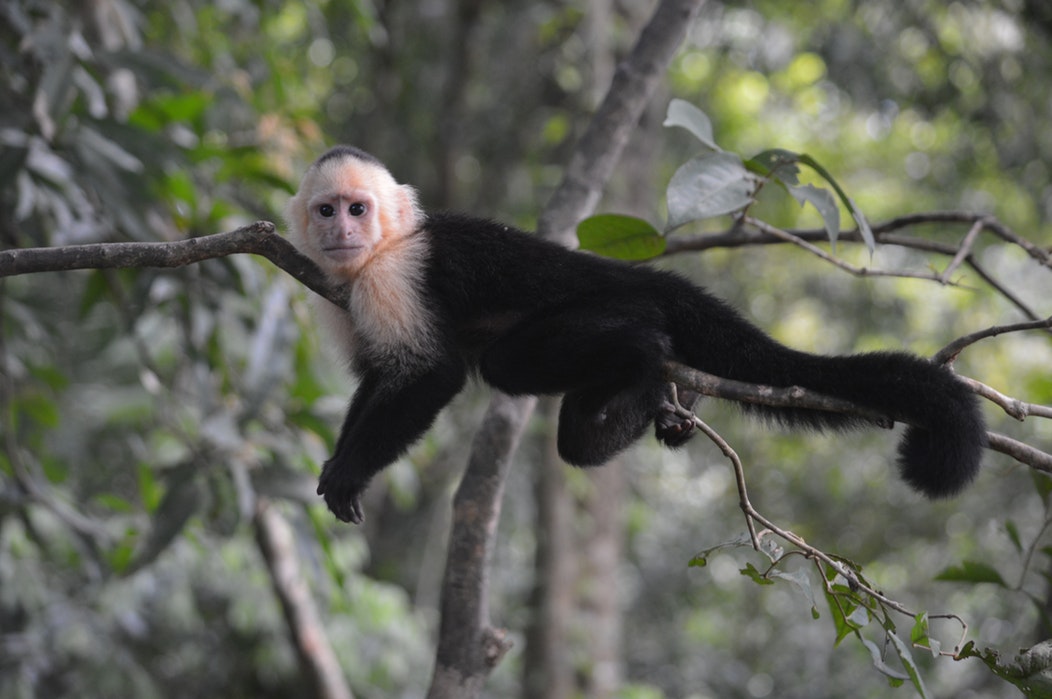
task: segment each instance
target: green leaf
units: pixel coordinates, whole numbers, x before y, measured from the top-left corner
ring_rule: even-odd
[[[81,295],[78,311],[78,315],[81,319],[85,318],[90,310],[100,301],[104,299],[108,292],[108,284],[106,273],[102,270],[92,270],[88,277]]]
[[[1028,649],[1021,650],[1017,655],[1003,658],[998,651],[988,648],[977,650],[973,642],[969,641],[958,654],[958,658],[974,657],[982,661],[994,674],[1018,687],[1030,699],[1046,699],[1052,695],[1052,641],[1043,641]]]
[[[783,149],[770,149],[760,153],[744,163],[747,169],[762,176],[774,179],[787,186],[795,186],[799,184],[798,180],[800,155],[794,152]]]
[[[701,551],[693,557],[688,565],[695,567],[702,567],[707,565],[707,559],[715,552],[728,549],[748,547],[746,548],[752,548],[752,541],[751,536],[746,531],[733,539],[722,542],[716,545]]]
[[[911,643],[918,644],[925,644],[929,637],[929,629],[928,616],[926,612],[922,612],[915,615],[915,623],[911,631]]]
[[[56,391],[61,391],[68,387],[70,383],[69,377],[56,366],[48,364],[29,364],[27,368],[34,381],[45,385],[50,389]]]
[[[924,684],[918,668],[914,659],[909,645],[906,643],[894,633],[889,633],[888,637],[900,660],[908,673],[910,681],[921,696],[925,699],[930,696]]]
[[[160,503],[162,492],[160,485],[158,483],[150,466],[144,463],[140,463],[138,470],[138,481],[140,497],[146,511],[150,513],[154,512]]]
[[[870,653],[872,662],[875,668],[889,679],[889,683],[895,687],[899,686],[906,680],[911,678],[907,675],[902,673],[892,668],[885,663],[880,648],[874,643],[862,637],[861,641],[864,646]]]
[[[129,567],[129,572],[140,569],[156,560],[178,536],[192,517],[204,508],[207,495],[203,487],[188,467],[183,467],[172,479],[168,489],[152,518],[152,527]]]
[[[1013,520],[1006,520],[1005,525],[1005,529],[1007,534],[1017,551],[1022,554],[1023,548],[1019,531]]]
[[[980,583],[993,583],[1008,588],[1007,583],[996,569],[986,563],[974,561],[964,561],[958,566],[950,566],[935,576],[935,580]]]
[[[42,393],[30,393],[23,396],[14,403],[14,407],[23,418],[28,418],[34,423],[46,428],[52,429],[58,426],[60,420],[58,404]]]
[[[45,476],[50,483],[57,484],[64,483],[69,475],[69,462],[65,459],[54,458],[50,456],[46,456],[41,459],[41,466]]]
[[[134,511],[134,507],[124,498],[114,493],[101,493],[96,495],[92,498],[94,502],[115,512],[122,513],[130,513]]]
[[[824,225],[831,243],[835,246],[840,230],[840,211],[832,194],[827,190],[816,187],[810,184],[798,186],[786,186],[788,191],[802,206],[808,203],[812,204],[822,217]]]
[[[812,157],[806,154],[799,154],[799,162],[809,166],[831,185],[841,201],[852,215],[859,229],[862,238],[871,253],[875,250],[876,244],[875,237],[866,219],[854,202],[830,173]]]
[[[739,570],[741,574],[752,579],[755,583],[762,585],[773,585],[774,581],[766,577],[757,570],[753,564],[748,563],[745,568]]]
[[[693,135],[706,147],[717,152],[722,150],[715,142],[713,135],[713,129],[711,121],[704,112],[692,104],[681,99],[673,99],[669,105],[665,122],[662,124],[666,127],[680,127],[685,129]]]
[[[731,153],[720,152],[692,159],[679,168],[672,178],[667,190],[668,216],[668,230],[673,230],[691,221],[711,218],[740,210],[752,204],[755,187],[754,177],[747,170],[738,155]]]
[[[847,196],[845,203],[859,229],[860,234],[867,247],[871,253],[875,250],[876,244],[875,236],[866,218],[851,198]]]
[[[1030,473],[1034,487],[1046,508],[1049,506],[1050,496],[1052,493],[1052,477],[1046,474],[1031,469]]]
[[[913,646],[928,649],[934,657],[938,657],[941,650],[941,643],[930,636],[928,615],[925,611],[915,615],[915,624],[911,630],[910,641]]]
[[[769,573],[769,577],[784,580],[794,585],[801,590],[810,603],[813,617],[818,619],[817,606],[817,602],[812,584],[811,579],[806,570],[784,571],[778,569],[774,569]]]
[[[577,228],[577,234],[581,249],[595,252],[604,256],[624,260],[644,260],[653,258],[663,253],[666,246],[666,240],[649,222],[635,217],[612,214],[603,214],[590,217],[580,222]]]
[[[132,562],[139,533],[137,529],[133,528],[128,528],[125,532],[121,540],[111,549],[106,553],[106,557],[112,569],[119,574],[123,574],[127,572]]]

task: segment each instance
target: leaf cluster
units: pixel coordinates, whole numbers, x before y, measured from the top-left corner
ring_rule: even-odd
[[[864,242],[872,254],[877,243],[866,218],[832,175],[811,156],[782,149],[768,149],[746,160],[716,145],[710,118],[697,107],[683,100],[673,99],[669,106],[664,126],[684,128],[699,142],[705,152],[681,165],[672,177],[666,190],[667,221],[663,232],[644,220],[635,217],[604,214],[583,220],[576,229],[581,248],[624,260],[645,260],[662,254],[666,247],[666,237],[689,223],[730,215],[736,220],[741,220],[767,185],[774,184],[788,193],[801,205],[811,204],[821,216],[830,242],[835,246],[841,230],[839,205],[843,205],[851,215]],[[800,182],[800,165],[809,167],[831,186],[833,191]]]

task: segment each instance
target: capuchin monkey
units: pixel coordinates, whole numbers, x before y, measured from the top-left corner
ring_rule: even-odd
[[[311,165],[286,211],[292,242],[334,281],[351,285],[350,304],[343,309],[321,299],[318,305],[360,380],[331,458],[323,466],[317,491],[340,521],[362,523],[361,495],[371,479],[421,437],[472,374],[509,395],[563,395],[558,428],[558,451],[568,463],[580,466],[600,465],[631,445],[654,423],[658,440],[674,448],[691,437],[692,422],[671,404],[663,365],[672,360],[721,377],[777,387],[800,386],[909,423],[897,454],[902,477],[914,488],[933,498],[953,495],[975,478],[986,433],[975,397],[949,370],[907,353],[889,352],[825,357],[794,350],[777,343],[719,299],[677,275],[574,251],[498,223],[458,214],[423,212],[412,187],[398,183],[376,157],[351,146],[336,146]],[[786,424],[811,428],[844,428],[873,424],[862,418],[831,412],[750,405],[747,409]]]

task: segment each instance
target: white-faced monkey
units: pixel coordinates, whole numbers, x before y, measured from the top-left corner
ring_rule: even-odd
[[[897,454],[902,476],[910,485],[931,497],[952,495],[974,479],[985,440],[984,424],[974,396],[949,370],[909,354],[894,351],[825,358],[781,346],[710,293],[673,274],[573,251],[501,224],[462,215],[424,213],[412,188],[398,183],[378,159],[354,147],[338,145],[312,164],[286,211],[292,241],[332,279],[352,286],[348,309],[324,301],[320,305],[360,380],[331,458],[324,465],[318,490],[339,520],[360,523],[363,519],[360,497],[373,476],[396,459],[429,428],[438,412],[462,389],[470,373],[507,394],[563,394],[557,444],[564,460],[582,466],[602,464],[638,439],[653,422],[658,439],[672,447],[687,441],[692,423],[671,410],[663,366],[670,359],[722,377],[778,387],[801,386],[909,422]],[[834,412],[753,406],[748,409],[794,426],[842,428],[867,424],[865,420]]]

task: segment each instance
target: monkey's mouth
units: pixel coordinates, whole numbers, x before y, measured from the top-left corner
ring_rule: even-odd
[[[339,245],[335,246],[322,248],[325,255],[336,259],[349,259],[357,256],[363,251],[364,247],[360,245]]]

